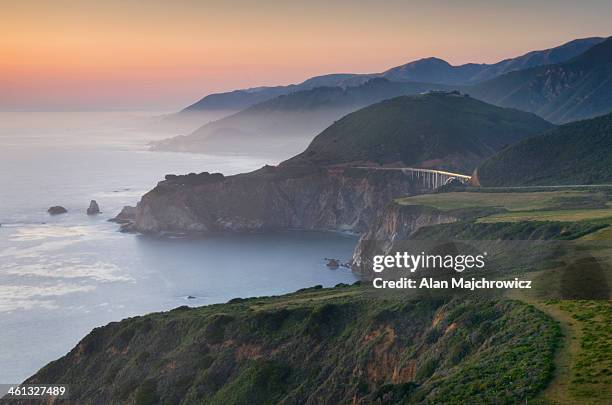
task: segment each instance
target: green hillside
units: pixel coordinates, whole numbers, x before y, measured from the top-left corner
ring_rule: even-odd
[[[523,141],[500,152],[483,163],[477,170],[477,177],[482,186],[567,185],[612,183],[612,113],[601,117],[564,125],[541,135]]]
[[[316,137],[305,151],[283,163],[287,165],[310,164],[329,165],[343,163],[399,163],[406,166],[438,168],[470,173],[481,161],[507,145],[550,128],[552,125],[535,115],[515,110],[500,108],[457,93],[431,92],[423,95],[399,97],[366,107],[339,120]]]
[[[184,307],[168,312],[133,318],[95,329],[64,357],[51,363],[30,379],[28,383],[59,382],[71,385],[70,397],[81,404],[105,403],[254,404],[303,403],[324,404],[376,403],[514,403],[535,397],[552,377],[554,352],[560,335],[557,324],[535,308],[515,301],[485,298],[436,300],[383,299],[368,296],[360,286],[338,286],[332,289],[314,288],[275,298],[236,299],[229,303],[192,309]]]

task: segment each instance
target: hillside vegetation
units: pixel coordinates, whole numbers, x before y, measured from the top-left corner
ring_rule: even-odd
[[[517,233],[513,235],[507,233],[496,236],[495,239],[534,239],[528,236],[530,230],[534,231],[539,228],[536,223],[543,224],[549,230],[556,230],[556,235],[547,231],[542,235],[549,235],[543,239],[571,238],[576,233],[580,236],[605,228],[612,224],[612,205],[611,188],[603,191],[580,191],[576,190],[525,192],[492,192],[478,191],[453,192],[397,198],[394,203],[404,206],[426,206],[457,215],[462,212],[477,214],[470,216],[466,216],[467,222],[434,226],[433,230],[439,231],[446,228],[445,236],[452,238],[453,234],[459,235],[481,229],[490,231],[511,230]],[[481,239],[478,235],[471,234],[476,239]]]
[[[406,96],[384,101],[359,110],[342,118],[317,136],[304,152],[283,163],[287,165],[313,164],[320,165],[330,165],[348,163],[376,163],[380,164],[395,163],[407,166],[437,168],[470,173],[478,163],[507,145],[551,128],[551,124],[532,114],[497,107],[455,92],[433,92],[416,96]]]
[[[542,135],[525,140],[498,153],[480,165],[477,171],[478,182],[483,186],[569,185],[612,183],[612,113],[604,116],[563,125]]]
[[[275,298],[238,299],[226,304],[190,309],[184,307],[168,312],[133,318],[95,329],[66,356],[51,363],[30,379],[28,383],[57,382],[71,384],[71,397],[81,403],[256,404],[301,403],[305,404],[404,403],[514,403],[532,398],[545,387],[553,372],[553,354],[559,338],[558,325],[533,307],[515,301],[491,299],[412,300],[397,298],[370,298],[360,287],[339,286],[333,289],[310,289]]]

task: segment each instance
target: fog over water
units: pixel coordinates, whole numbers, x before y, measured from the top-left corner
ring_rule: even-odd
[[[256,169],[267,163],[276,163],[288,156],[279,156],[276,161],[245,156],[218,156],[147,152],[146,144],[173,134],[144,130],[151,121],[146,113],[0,113],[0,282],[0,383],[19,383],[48,362],[63,355],[94,327],[127,317],[186,305],[195,306],[226,301],[230,298],[278,294],[317,284],[328,286],[357,280],[347,269],[330,270],[325,265],[323,257],[349,258],[356,241],[355,237],[339,234],[286,232],[273,234],[223,235],[193,240],[166,239],[119,233],[117,224],[107,222],[125,205],[133,205],[166,174],[209,171],[230,174]],[[97,200],[103,213],[97,216],[86,216],[85,211],[91,199]],[[63,205],[68,214],[50,217],[45,210],[52,205]]]

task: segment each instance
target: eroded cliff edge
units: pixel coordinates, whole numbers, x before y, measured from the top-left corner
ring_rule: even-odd
[[[182,176],[168,176],[152,190],[144,195],[137,207],[133,230],[145,233],[186,232],[263,231],[286,229],[319,230],[338,230],[359,233],[365,231],[372,220],[394,197],[419,193],[419,185],[400,171],[372,170],[353,168],[328,168],[311,166],[295,167],[280,167],[266,166],[254,172],[225,177],[219,174],[203,174]]]
[[[438,169],[459,173],[469,173],[481,162],[505,146],[550,128],[551,124],[532,114],[496,107],[453,91],[399,97],[374,104],[345,116],[317,135],[305,151],[275,167],[267,166],[254,172],[227,177],[205,173],[182,176],[169,176],[143,197],[137,208],[132,230],[146,233],[165,232],[263,231],[285,229],[349,231],[363,233],[375,216],[394,198],[424,192],[420,184],[399,170],[374,170],[381,167]]]
[[[484,299],[411,300],[404,296],[376,300],[360,286],[340,285],[331,289],[312,288],[277,297],[236,299],[227,303],[196,308],[180,307],[168,312],[136,317],[95,329],[65,356],[49,364],[27,380],[27,384],[62,383],[70,385],[70,399],[79,404],[179,403],[184,404],[244,404],[251,403],[298,404],[477,403],[513,403],[536,396],[551,378],[554,351],[559,337],[558,326],[541,312],[517,301]],[[33,403],[29,399],[10,403]]]
[[[360,272],[370,266],[372,257],[378,254],[387,254],[392,251],[395,242],[409,239],[420,229],[424,227],[461,221],[462,217],[459,212],[443,211],[432,207],[416,205],[401,205],[391,201],[385,208],[372,222],[367,231],[363,233],[359,240],[353,255],[352,264],[354,270]]]

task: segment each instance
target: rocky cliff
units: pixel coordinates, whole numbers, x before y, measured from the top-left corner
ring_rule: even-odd
[[[518,403],[532,398],[545,387],[551,376],[554,352],[558,339],[558,326],[543,313],[517,301],[481,299],[427,300],[412,301],[403,296],[387,299],[372,299],[361,287],[340,285],[332,289],[313,288],[278,297],[233,300],[228,303],[194,308],[180,307],[172,311],[131,318],[95,329],[65,356],[49,364],[27,380],[27,384],[61,383],[70,385],[70,404],[331,404]],[[42,403],[38,399],[7,402],[13,404]]]
[[[460,220],[461,216],[452,212],[438,210],[432,207],[411,205],[402,205],[391,202],[372,222],[369,228],[361,237],[354,252],[352,262],[354,270],[359,271],[369,268],[372,256],[376,254],[386,254],[393,250],[394,242],[409,239],[415,232],[424,227],[441,224],[456,222]]]
[[[138,206],[134,223],[122,229],[143,232],[178,232],[263,231],[279,229],[332,230],[363,232],[371,221],[393,198],[430,191],[433,185],[422,185],[420,180],[406,175],[400,170],[374,170],[375,168],[408,167],[441,169],[461,173],[469,173],[483,161],[505,145],[541,132],[553,126],[535,115],[493,106],[454,91],[399,97],[372,105],[342,118],[318,135],[304,152],[274,167],[268,166],[256,171],[229,177],[206,173],[183,176],[170,175],[153,190],[144,196]],[[225,136],[222,141],[226,144],[231,140]]]
[[[185,176],[169,176],[143,197],[138,205],[133,229],[144,233],[187,232],[254,231],[288,229],[317,230],[339,230],[359,233],[365,231],[373,218],[395,197],[423,192],[418,184],[400,171],[388,171],[351,168],[295,167],[266,167],[250,173],[226,177],[219,174],[193,174]]]

